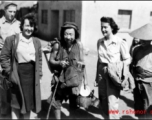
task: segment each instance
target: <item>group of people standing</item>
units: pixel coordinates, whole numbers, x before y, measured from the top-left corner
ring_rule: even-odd
[[[0,101],[1,117],[7,115],[9,109],[11,109],[11,113],[12,119],[18,119],[22,118],[29,119],[31,111],[37,113],[41,111],[41,98],[40,81],[42,78],[42,49],[40,41],[34,34],[36,30],[36,23],[33,15],[29,14],[24,16],[20,22],[15,19],[16,9],[17,11],[17,5],[11,2],[7,2],[5,5],[5,13],[4,17],[0,20],[1,24],[0,28],[1,40],[2,44],[1,45],[0,63],[2,68],[0,73],[7,79],[3,79],[0,81],[9,81],[10,85],[8,90],[4,89],[3,84],[5,82],[1,82],[0,95]],[[53,78],[51,82],[52,86],[52,94],[56,90],[55,98],[51,95],[49,99],[51,99],[54,112],[57,119],[61,119],[61,109],[62,101],[69,99],[71,111],[77,109],[76,99],[79,94],[80,85],[83,83],[85,86],[86,82],[84,79],[85,75],[84,74],[85,68],[83,54],[83,47],[79,39],[78,27],[75,23],[71,22],[65,22],[61,29],[60,39],[53,43],[50,58],[50,66],[53,73]],[[56,88],[56,84],[59,86]]]
[[[116,35],[119,29],[112,17],[103,17],[100,19],[101,23],[101,31],[103,35],[103,38],[99,39],[97,43],[98,58],[95,85],[99,87],[99,94],[100,104],[104,114],[110,119],[120,119],[119,114],[108,114],[110,110],[119,110],[119,99],[121,90],[133,90],[135,106],[134,104],[135,110],[146,110],[146,114],[142,116],[136,115],[140,118],[150,118],[151,116],[150,112],[152,101],[152,85],[151,81],[152,73],[151,57],[152,49],[151,43],[152,37],[149,31],[152,31],[152,25],[149,24],[129,34],[135,38],[140,39],[140,44],[132,48],[131,55],[130,55],[128,46],[126,41],[125,41]],[[42,78],[42,49],[40,41],[37,37],[33,37],[36,30],[36,23],[33,15],[27,15],[22,18],[21,22],[15,19],[15,16],[17,8],[16,4],[8,2],[5,6],[5,15],[0,20],[0,52],[1,74],[7,78],[7,80],[11,82],[11,86],[9,90],[4,90],[0,87],[0,111],[1,116],[7,114],[7,110],[8,106],[11,106],[11,111],[12,119],[26,118],[30,118],[31,110],[37,113],[41,111],[41,102],[40,81]],[[55,96],[51,95],[47,102],[52,102],[53,109],[56,119],[61,119],[61,108],[63,100],[69,100],[70,113],[74,112],[78,107],[76,102],[79,91],[82,84],[87,85],[85,78],[85,74],[86,68],[85,69],[83,46],[79,38],[78,26],[72,22],[65,22],[60,31],[60,38],[53,41],[49,62],[50,64],[51,71],[53,75],[51,83],[52,85],[52,93],[56,92]],[[6,98],[9,96],[10,99]]]

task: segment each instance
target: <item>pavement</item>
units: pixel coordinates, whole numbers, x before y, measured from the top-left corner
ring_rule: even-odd
[[[52,74],[48,66],[48,64],[49,54],[44,54],[43,52],[42,57],[42,61],[43,59],[42,66],[43,76],[41,82],[41,95],[42,105],[42,109],[40,113],[36,114],[32,112],[31,117],[31,119],[45,119],[46,117],[49,105],[47,102],[47,98],[50,96],[51,92],[51,82]],[[101,108],[89,107],[86,111],[86,109],[80,107],[79,109],[74,112],[74,116],[71,116],[69,112],[69,104],[68,100],[66,103],[64,100],[61,110],[62,111],[61,118],[66,119],[104,119],[103,114],[102,116]],[[90,85],[91,90],[94,90],[95,92],[95,96],[98,97],[98,91],[97,87],[94,87],[94,83],[96,72],[97,54],[93,53],[88,53],[84,58],[85,60],[87,76],[88,82],[89,87]],[[128,114],[125,112],[123,113],[122,111],[130,110],[134,110],[133,107],[134,102],[133,98],[133,94],[122,91],[121,90],[120,102],[119,111],[121,119],[138,119],[133,115],[135,114]],[[41,42],[42,46],[43,47],[47,45],[49,43],[47,42],[42,40]],[[53,119],[54,117],[52,110],[50,113],[50,119]],[[9,115],[4,118],[10,118],[10,115]]]

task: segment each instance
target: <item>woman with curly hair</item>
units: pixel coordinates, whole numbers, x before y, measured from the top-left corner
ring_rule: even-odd
[[[42,59],[41,44],[39,39],[33,36],[33,34],[36,30],[36,23],[33,16],[31,15],[27,15],[22,18],[21,23],[20,30],[21,28],[21,33],[7,37],[4,44],[0,57],[0,62],[2,66],[3,70],[3,75],[7,76],[9,81],[12,83],[12,87],[10,88],[11,92],[11,106],[12,110],[11,115],[12,113],[12,119],[18,119],[22,118],[22,117],[29,120],[31,111],[33,111],[37,113],[40,112],[41,108],[41,99],[40,84],[40,80],[42,77]]]
[[[101,23],[101,31],[104,37],[98,40],[97,45],[98,54],[97,71],[95,83],[95,86],[99,86],[99,99],[100,99],[103,111],[109,118],[110,119],[119,119],[119,113],[114,113],[110,114],[109,112],[112,110],[113,111],[118,111],[119,105],[119,100],[120,90],[118,89],[117,88],[109,77],[107,73],[107,68],[109,64],[118,63],[121,61],[123,61],[126,65],[130,64],[130,56],[128,47],[126,41],[125,41],[116,35],[119,29],[113,18],[109,17],[103,17],[100,19]]]

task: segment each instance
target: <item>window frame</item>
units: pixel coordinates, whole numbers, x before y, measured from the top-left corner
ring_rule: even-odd
[[[41,23],[44,24],[48,24],[48,10],[46,9],[42,9],[41,12],[42,17],[41,15],[42,19],[41,17]]]
[[[120,9],[118,9],[118,19],[119,23],[118,21],[118,26],[119,26],[121,30],[130,30],[131,29],[132,21],[132,10]],[[124,26],[120,24],[125,24],[122,22],[125,22],[120,20],[121,19],[125,19],[123,17],[123,15],[129,15],[130,18],[128,22],[128,26],[126,27],[121,27]],[[120,17],[121,17],[122,18],[120,18]]]
[[[66,22],[75,22],[75,17],[76,19],[75,14],[75,10],[71,9],[69,10],[63,10],[63,23]],[[69,15],[69,19],[68,17]]]

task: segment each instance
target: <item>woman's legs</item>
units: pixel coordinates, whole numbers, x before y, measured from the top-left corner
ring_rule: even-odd
[[[100,64],[98,68],[99,73],[98,74],[98,93],[101,106],[103,116],[105,117],[103,118],[108,118],[108,106],[107,93],[106,76],[105,78],[106,74],[106,65],[102,64]]]
[[[115,86],[112,82],[108,77],[108,75],[106,81],[107,85],[107,89],[108,103],[108,109],[109,107],[108,111],[109,115],[109,119],[120,119],[119,114],[119,104],[120,90],[116,87]]]
[[[11,113],[12,119],[19,119],[23,117],[23,119],[30,119],[31,111],[27,112],[28,113],[22,114],[20,113],[20,109],[12,108],[12,112]]]
[[[20,109],[12,108],[11,115],[13,120],[14,119],[19,119],[20,117]]]
[[[30,119],[30,117],[31,111],[26,112],[28,113],[23,114],[23,119]]]
[[[55,109],[54,111],[55,119],[61,119],[61,110],[59,109]]]

